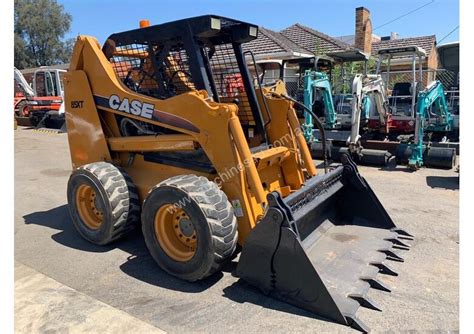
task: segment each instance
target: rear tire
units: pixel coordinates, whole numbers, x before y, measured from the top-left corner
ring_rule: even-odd
[[[15,111],[17,117],[28,117],[28,102],[25,100],[21,101],[17,104],[17,107]]]
[[[140,210],[139,199],[136,189],[128,175],[112,164],[105,162],[98,162],[85,165],[74,171],[70,177],[67,190],[68,206],[73,223],[76,229],[86,240],[99,245],[106,245],[120,238],[138,225]]]
[[[153,258],[163,270],[176,277],[190,281],[200,280],[218,271],[230,258],[236,249],[237,241],[237,223],[232,206],[227,199],[225,193],[218,188],[216,184],[203,177],[192,175],[183,175],[170,178],[160,183],[150,191],[143,205],[142,212],[142,230],[146,244]]]

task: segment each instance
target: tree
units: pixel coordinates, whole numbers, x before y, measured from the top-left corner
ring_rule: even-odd
[[[334,94],[346,93],[350,93],[352,88],[352,81],[355,74],[364,74],[365,65],[363,61],[357,61],[355,62],[348,62],[336,64],[333,68],[332,73],[332,86]],[[375,58],[370,57],[367,63],[367,74],[375,73],[377,63]]]
[[[15,0],[14,11],[14,59],[15,67],[21,69],[27,67],[34,67],[59,64],[68,62],[72,51],[72,39],[64,40],[64,35],[69,31],[72,19],[71,15],[67,13],[62,5],[58,4],[56,0]]]

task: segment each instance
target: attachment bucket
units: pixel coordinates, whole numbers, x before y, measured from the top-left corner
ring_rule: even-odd
[[[301,190],[283,198],[276,192],[270,193],[267,198],[269,205],[265,215],[246,239],[237,269],[238,276],[261,289],[264,293],[319,315],[337,323],[347,325],[364,332],[369,329],[354,315],[360,306],[381,310],[366,296],[370,287],[381,290],[390,291],[377,277],[378,273],[396,276],[397,274],[384,261],[389,260],[403,262],[402,258],[396,254],[396,249],[410,249],[404,241],[414,239],[411,235],[395,226],[392,220],[368,184],[359,174],[355,164],[348,155],[343,155],[343,165],[326,174],[310,179]]]

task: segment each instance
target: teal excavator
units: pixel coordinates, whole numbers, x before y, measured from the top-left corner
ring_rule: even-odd
[[[317,101],[324,112],[319,114],[324,117],[323,125],[326,130],[326,137],[330,142],[328,155],[337,161],[344,153],[348,153],[358,162],[371,165],[385,165],[392,155],[386,150],[372,149],[364,149],[361,144],[361,131],[368,118],[371,109],[375,109],[379,116],[381,127],[387,127],[390,121],[388,102],[382,80],[379,76],[364,74],[355,74],[352,84],[352,92],[350,100],[349,129],[341,126],[342,115],[338,115],[334,106],[331,83],[327,75],[315,70],[306,70],[304,77],[304,98],[305,116],[303,126],[304,135],[311,148],[313,155],[317,158],[322,157],[322,145],[319,141],[319,130],[313,130],[313,117],[310,110],[318,114],[315,105]]]
[[[441,81],[433,81],[427,88],[419,93],[416,105],[415,135],[412,143],[406,144],[411,152],[408,162],[408,166],[412,169],[417,169],[424,165],[424,156],[428,155],[428,158],[436,158],[430,154],[434,148],[427,147],[424,143],[425,132],[446,134],[452,130],[454,126],[454,117],[449,111]],[[436,150],[437,158],[441,160],[450,159],[455,159],[449,150],[441,150]],[[446,152],[446,156],[437,156],[441,153]],[[450,162],[451,167],[454,161]]]
[[[329,130],[336,129],[337,125],[337,115],[334,107],[331,84],[327,74],[311,70],[306,70],[304,76],[304,106],[312,110],[318,99],[321,104],[321,106],[324,111],[324,127]],[[305,112],[305,120],[303,125],[304,135],[307,142],[312,142],[315,140],[313,134],[313,117],[309,112]]]

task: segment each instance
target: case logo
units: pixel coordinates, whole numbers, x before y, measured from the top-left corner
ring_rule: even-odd
[[[140,116],[145,118],[152,119],[154,109],[154,105],[136,100],[129,101],[127,97],[120,101],[120,97],[116,95],[111,95],[109,98],[109,107],[112,109],[128,113],[136,116]]]

